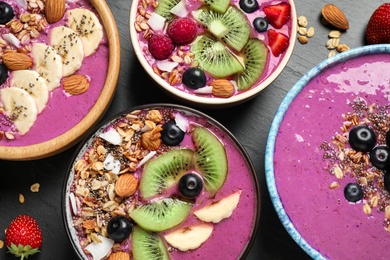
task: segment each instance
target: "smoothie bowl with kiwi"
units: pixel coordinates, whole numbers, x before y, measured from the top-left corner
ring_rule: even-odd
[[[245,101],[253,97],[270,84],[281,72],[289,60],[295,43],[296,27],[296,13],[293,1],[229,0],[211,1],[207,0],[197,1],[173,0],[138,0],[132,2],[130,17],[130,29],[132,44],[136,54],[142,65],[151,77],[165,90],[173,96],[191,103],[211,107],[219,107],[237,104]]]
[[[233,136],[221,125],[211,118],[195,110],[177,105],[156,104],[140,106],[116,116],[101,125],[95,133],[82,144],[76,154],[65,181],[63,193],[63,216],[67,232],[77,255],[82,259],[115,259],[120,256],[126,259],[235,259],[245,257],[251,247],[258,224],[260,201],[259,189],[256,174],[248,156],[243,148]]]

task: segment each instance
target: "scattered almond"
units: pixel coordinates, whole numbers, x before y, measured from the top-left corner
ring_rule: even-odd
[[[307,27],[308,23],[307,18],[305,16],[302,16],[298,17],[298,25],[301,27]]]
[[[64,16],[66,7],[65,9],[66,0],[46,0],[45,7],[45,12],[46,20],[51,24],[56,22],[60,20]]]
[[[108,259],[109,260],[130,260],[130,256],[127,252],[117,251],[119,252],[115,252],[111,254],[110,255]]]
[[[3,64],[10,70],[14,70],[12,71],[19,70],[24,70],[29,68],[33,65],[33,61],[31,57],[26,54],[17,52],[7,52],[2,55]]]
[[[303,35],[299,35],[298,37],[298,41],[302,44],[307,44],[308,42],[308,38],[307,37]]]
[[[128,197],[134,194],[137,189],[138,185],[138,180],[134,175],[129,173],[125,173],[125,174],[120,175],[115,185],[115,191],[118,196],[123,197]]]
[[[336,48],[338,52],[343,52],[351,49],[345,44],[339,44]]]
[[[84,221],[83,226],[85,229],[89,229],[91,230],[96,228],[97,226],[97,222],[95,220],[91,219]]]
[[[310,27],[307,31],[307,35],[305,35],[309,38],[313,37],[315,32],[314,27]]]
[[[30,188],[31,192],[38,192],[40,187],[40,184],[39,183],[36,183],[32,184]]]
[[[233,84],[228,80],[224,79],[219,79],[212,81],[210,84],[211,87],[212,85],[212,94],[217,97],[221,97],[226,98],[230,97],[234,94],[235,90],[235,88]]]
[[[23,204],[25,201],[24,195],[23,194],[19,194],[19,203]]]
[[[70,76],[63,79],[62,83],[65,91],[70,94],[73,95],[77,95],[81,94],[85,92],[89,89],[90,85],[89,79],[85,75],[79,74],[75,74]]]
[[[2,240],[0,240],[0,248],[1,250],[4,246],[4,241]]]
[[[326,4],[322,9],[322,15],[325,21],[330,25],[342,30],[346,30],[349,29],[349,23],[344,13],[336,6],[332,4]]]

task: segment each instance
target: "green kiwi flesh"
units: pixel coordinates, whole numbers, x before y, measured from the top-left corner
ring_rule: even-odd
[[[169,11],[181,1],[179,0],[158,0],[158,5],[155,10],[155,12],[168,20],[170,20],[175,16]]]
[[[207,29],[214,36],[223,42],[236,51],[240,52],[247,42],[249,38],[251,32],[251,28],[247,19],[243,13],[238,9],[234,6],[230,6],[225,13],[219,13],[215,11],[205,8],[197,10],[192,13],[195,19]]]
[[[132,232],[131,239],[131,244],[133,259],[136,260],[142,260],[146,259],[151,260],[169,260],[170,258],[165,244],[162,238],[157,234],[153,232],[146,231],[139,227],[140,226],[135,226]]]
[[[195,167],[194,150],[182,148],[184,149],[174,149],[163,154],[156,158],[149,161],[144,167],[141,179],[139,186],[140,195],[145,199],[147,199],[157,195],[159,195],[167,189],[178,183],[178,182],[183,175]]]
[[[228,172],[228,162],[225,147],[217,137],[211,132],[207,129],[202,127],[195,127],[192,132],[192,137],[195,147],[197,156],[196,160],[200,171],[203,176],[205,185],[205,189],[209,192],[211,196],[215,195],[218,191],[223,185],[226,179]]]
[[[202,0],[205,6],[209,7],[210,9],[220,13],[224,13],[226,11],[230,4],[230,0]]]
[[[251,38],[246,45],[243,50],[241,54],[243,58],[245,66],[244,71],[239,74],[237,78],[237,86],[238,90],[246,90],[250,88],[260,77],[263,73],[267,62],[268,54],[268,50],[264,43],[260,40],[256,38]]]
[[[140,227],[144,229],[149,231],[160,232],[171,228],[176,226],[186,219],[192,207],[191,203],[182,201],[175,198],[163,198],[140,206],[131,211],[130,216]]]
[[[201,68],[213,76],[217,78],[223,78],[243,71],[243,66],[233,54],[219,41],[212,36],[207,34],[205,34],[198,37],[191,46],[191,52],[195,55],[194,59],[199,63],[200,68]]]

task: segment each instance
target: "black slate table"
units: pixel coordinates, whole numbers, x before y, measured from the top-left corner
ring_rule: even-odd
[[[331,2],[318,0],[295,0],[298,16],[303,15],[308,18],[308,27],[314,26],[315,34],[305,46],[297,42],[291,58],[287,66],[277,79],[254,99],[235,107],[216,110],[197,109],[215,118],[233,133],[248,152],[255,167],[260,185],[262,198],[260,227],[257,233],[255,241],[247,259],[305,259],[309,258],[303,250],[292,240],[279,221],[269,197],[266,185],[264,166],[264,154],[268,132],[274,116],[283,98],[295,83],[308,71],[317,64],[327,58],[329,51],[325,46],[330,29],[321,24],[321,8],[328,3],[336,4],[346,14],[350,24],[350,29],[342,34],[341,41],[352,48],[364,45],[364,32],[368,21],[372,13],[384,1],[374,0],[357,1],[349,0]],[[77,259],[66,234],[61,215],[61,194],[65,174],[68,168],[77,145],[61,153],[48,158],[31,161],[0,161],[0,240],[5,240],[4,231],[12,219],[19,214],[25,213],[35,217],[41,226],[44,238],[40,254],[29,257],[30,260],[42,259],[47,260]],[[130,0],[107,0],[118,26],[121,40],[121,68],[117,90],[111,105],[104,118],[108,118],[122,111],[137,105],[149,103],[174,103],[186,105],[171,98],[154,85],[135,57],[130,40],[129,31],[129,18]],[[3,247],[0,251],[0,259],[16,259]],[[31,193],[30,188],[31,184],[39,182],[41,186],[39,193]],[[18,194],[24,194],[26,203],[20,204],[18,200]]]

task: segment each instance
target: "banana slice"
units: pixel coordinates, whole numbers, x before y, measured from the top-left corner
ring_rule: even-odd
[[[199,247],[210,237],[213,230],[213,224],[207,223],[202,223],[197,225],[177,229],[169,233],[164,235],[165,240],[173,247],[181,251],[193,250]]]
[[[13,71],[11,75],[12,79],[11,86],[17,87],[24,90],[31,95],[34,100],[36,104],[38,114],[42,112],[44,108],[45,108],[49,98],[49,92],[45,82],[45,79],[38,74],[38,72],[31,70],[20,70],[18,71]]]
[[[68,76],[72,74],[78,70],[81,66],[83,61],[84,55],[83,45],[81,39],[77,36],[76,32],[69,28],[64,26],[59,26],[54,28],[50,32],[50,44],[57,52],[61,56],[62,60],[62,76]]]
[[[103,37],[103,28],[98,18],[94,13],[89,10],[82,8],[78,8],[67,11],[68,23],[69,27],[76,32],[81,39],[83,44],[84,52],[86,57],[94,53],[98,47]]]
[[[34,70],[38,72],[40,76],[44,78],[48,89],[50,92],[60,86],[60,81],[62,77],[62,59],[54,48],[46,44],[42,43],[35,43],[32,45],[32,49],[31,53],[34,60]]]
[[[238,190],[238,191],[231,194],[217,201],[211,203],[198,210],[194,211],[194,215],[199,219],[203,221],[208,222],[218,223],[222,220],[231,216],[231,215],[237,206],[239,201],[242,190]]]
[[[38,114],[36,104],[32,96],[26,91],[20,88],[13,87],[6,88],[0,89],[0,97],[6,113],[14,123],[15,126],[21,135],[23,135],[28,132],[33,125],[36,120]]]

